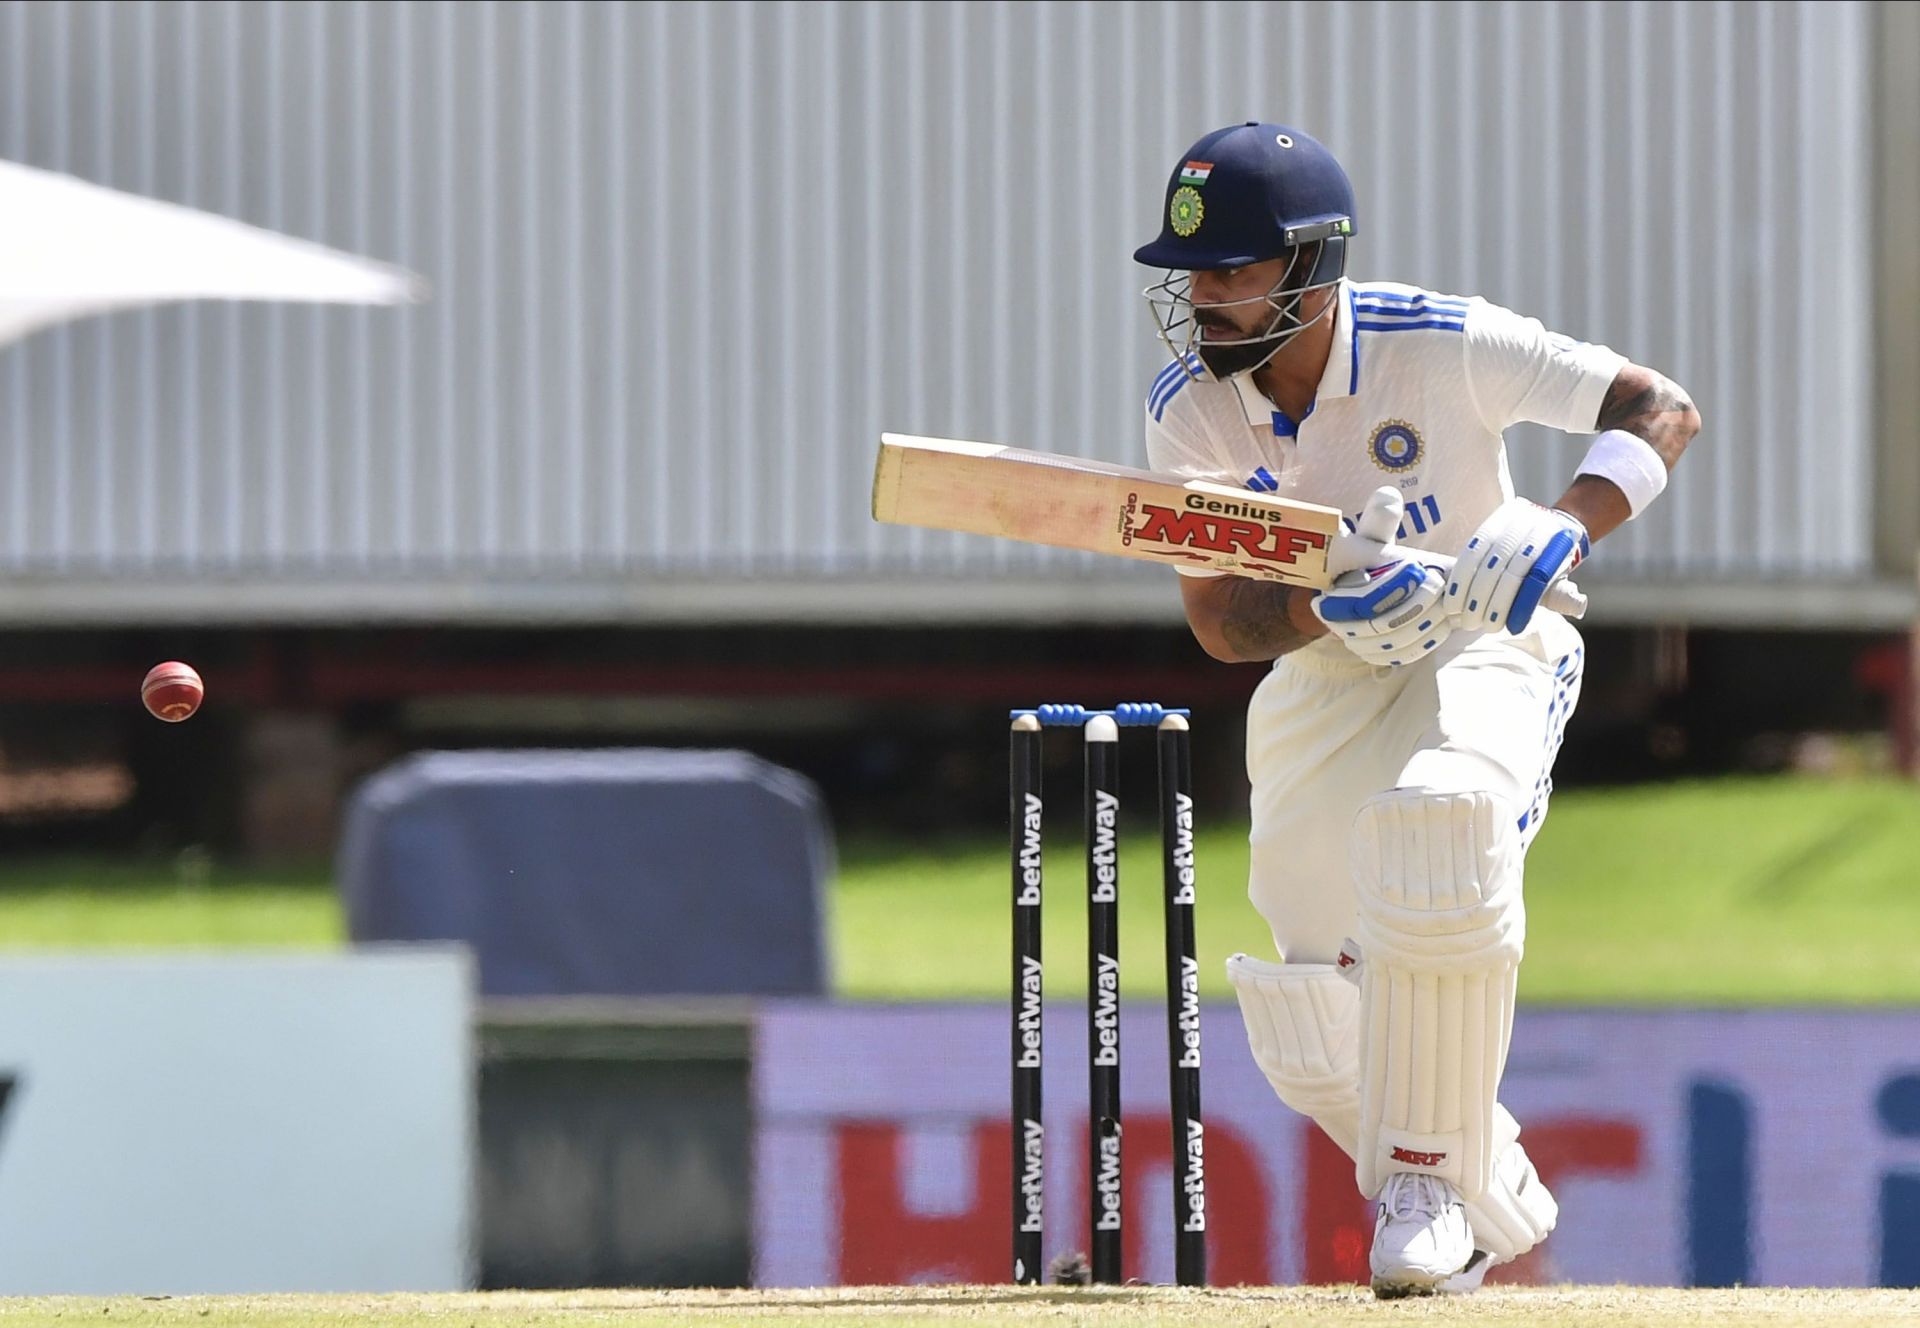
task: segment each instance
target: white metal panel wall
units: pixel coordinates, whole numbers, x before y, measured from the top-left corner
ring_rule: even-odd
[[[1486,295],[1669,371],[1697,395],[1708,429],[1661,508],[1607,545],[1606,565],[1650,578],[1826,577],[1869,570],[1869,10],[1854,3],[865,4],[83,3],[0,0],[0,155],[234,216],[410,266],[433,282],[433,302],[402,312],[213,306],[153,311],[50,333],[0,357],[0,572],[341,576],[763,579],[767,616],[782,612],[777,577],[1019,573],[1125,579],[1142,570],[970,539],[878,529],[865,513],[871,451],[882,428],[995,439],[1125,461],[1139,456],[1139,398],[1160,363],[1129,251],[1155,230],[1164,173],[1198,133],[1240,118],[1280,119],[1315,131],[1346,160],[1362,200],[1355,273]],[[1524,492],[1554,494],[1583,444],[1515,431],[1513,469]]]

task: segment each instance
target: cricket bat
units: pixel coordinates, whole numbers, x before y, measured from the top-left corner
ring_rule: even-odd
[[[979,534],[1325,589],[1332,581],[1327,565],[1328,550],[1341,528],[1341,513],[1335,508],[1147,470],[994,444],[883,433],[872,487],[872,515],[880,522]],[[1564,579],[1548,589],[1545,606],[1576,617],[1585,610],[1585,598]]]

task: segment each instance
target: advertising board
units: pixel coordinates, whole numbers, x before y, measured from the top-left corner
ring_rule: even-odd
[[[440,949],[335,956],[11,958],[0,969],[0,1294],[171,1294],[271,1291],[449,1290],[470,1286],[474,1110],[469,964],[463,952]]]
[[[1523,1126],[1523,1141],[1562,1206],[1559,1229],[1540,1251],[1496,1273],[1495,1280],[1690,1285],[1920,1285],[1920,1012],[1625,1011],[1522,1010],[1502,1095]],[[763,1286],[1010,1279],[1009,1013],[1001,1006],[858,1007],[795,1003],[767,1007],[757,1032],[756,1278]],[[1372,1220],[1353,1184],[1353,1165],[1312,1125],[1283,1108],[1251,1060],[1237,1009],[1209,1006],[1203,1014],[1205,1145],[1211,1281],[1217,1284],[1363,1281]],[[1164,1013],[1129,1005],[1122,1024],[1127,1277],[1172,1280],[1172,1211]],[[1085,1012],[1063,1004],[1046,1011],[1046,1255],[1087,1248]]]

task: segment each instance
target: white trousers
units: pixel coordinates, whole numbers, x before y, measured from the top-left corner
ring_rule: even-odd
[[[1248,708],[1247,763],[1252,790],[1250,899],[1267,923],[1281,955],[1290,962],[1334,963],[1342,941],[1357,932],[1355,890],[1349,867],[1349,839],[1359,806],[1371,796],[1400,786],[1446,793],[1491,791],[1521,811],[1522,843],[1530,843],[1547,811],[1551,766],[1578,695],[1584,659],[1581,637],[1561,616],[1541,610],[1525,634],[1456,634],[1429,658],[1400,670],[1375,667],[1342,650],[1320,645],[1282,658],[1259,686]]]

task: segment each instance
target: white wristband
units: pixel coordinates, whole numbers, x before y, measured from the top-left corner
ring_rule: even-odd
[[[1614,483],[1628,499],[1631,516],[1637,516],[1662,492],[1668,482],[1668,470],[1663,460],[1650,444],[1636,436],[1621,430],[1607,430],[1597,436],[1577,470],[1576,475],[1597,475]]]

